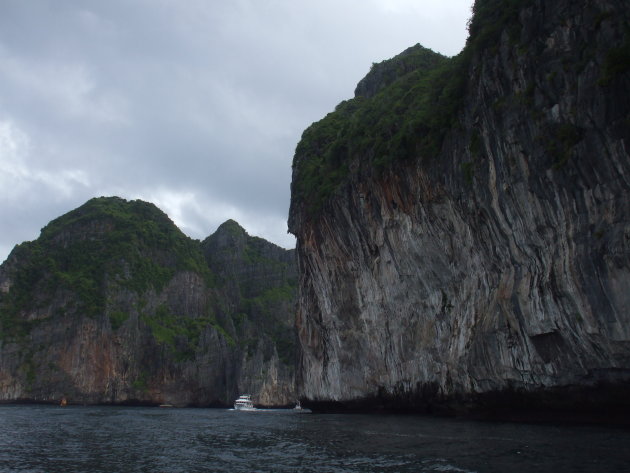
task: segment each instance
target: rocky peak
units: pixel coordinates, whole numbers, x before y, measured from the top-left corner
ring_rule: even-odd
[[[219,226],[215,233],[204,240],[201,245],[210,267],[219,274],[227,274],[229,279],[238,280],[245,270],[250,278],[256,270],[260,273],[261,283],[264,283],[263,279],[271,276],[269,271],[274,272],[273,268],[279,269],[283,273],[282,277],[295,275],[294,251],[284,249],[261,238],[251,236],[235,220],[228,220]]]
[[[251,297],[273,287],[282,286],[290,282],[293,286],[297,277],[297,269],[295,261],[295,251],[282,248],[261,238],[251,236],[237,223],[233,220],[229,220],[218,227],[216,232],[201,243],[209,268],[231,287],[232,299],[237,300],[240,296]]]
[[[226,248],[242,250],[245,246],[249,236],[245,229],[232,219],[229,219],[221,224],[214,233],[202,242],[202,246],[213,251],[220,251]]]
[[[437,66],[446,59],[444,56],[420,45],[416,44],[393,58],[372,65],[370,72],[359,82],[355,90],[355,97],[361,97],[368,98],[372,97],[395,81],[412,72],[425,73]]]

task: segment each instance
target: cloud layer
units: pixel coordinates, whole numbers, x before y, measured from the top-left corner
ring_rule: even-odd
[[[216,0],[118,0],[98,1],[44,0],[4,0],[0,6],[0,260],[4,259],[15,244],[36,238],[44,224],[95,196],[110,195],[148,200],[159,206],[192,238],[204,238],[226,219],[234,218],[252,233],[289,248],[295,243],[286,230],[292,154],[304,128],[333,109],[339,101],[351,97],[355,86],[373,63],[389,58],[417,42],[449,56],[459,53],[464,44],[472,0],[317,0],[234,0],[227,2]]]

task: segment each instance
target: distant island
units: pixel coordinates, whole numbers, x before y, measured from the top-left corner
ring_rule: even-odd
[[[149,203],[112,197],[96,198],[46,225],[37,240],[17,245],[0,269],[0,401],[96,404],[128,404],[190,406],[230,406],[242,391],[256,393],[256,403],[272,406],[294,405],[296,399],[294,314],[297,279],[294,252],[249,235],[233,219],[226,222],[201,243],[185,236],[160,209]]]

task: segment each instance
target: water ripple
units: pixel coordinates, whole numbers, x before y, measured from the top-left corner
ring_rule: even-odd
[[[289,411],[246,413],[224,410],[96,407],[0,406],[0,473],[134,473],[259,472],[290,473],[441,472],[455,473],[492,472],[525,472],[622,471],[629,462],[630,431],[602,428],[574,428],[466,422],[442,419],[394,416],[353,416],[299,414]]]

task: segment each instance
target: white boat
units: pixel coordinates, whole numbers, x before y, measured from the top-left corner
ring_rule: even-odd
[[[302,410],[301,404],[299,400],[298,400],[294,408],[294,410]]]
[[[237,399],[235,400],[234,405],[234,409],[237,410],[256,410],[253,405],[253,401],[251,399],[251,395],[247,394],[246,395],[242,395]]]

